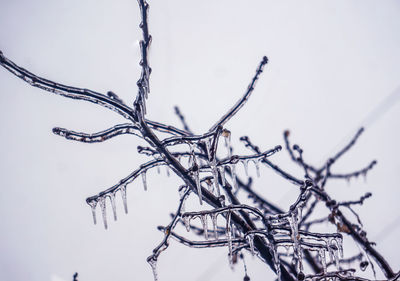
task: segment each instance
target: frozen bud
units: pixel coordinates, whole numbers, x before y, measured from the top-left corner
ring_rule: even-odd
[[[297,276],[297,280],[302,281],[305,279],[305,274],[304,273],[300,271]]]
[[[231,133],[229,130],[225,129],[223,129],[221,135],[222,133],[222,136],[226,138],[230,137]]]
[[[233,164],[237,164],[239,160],[239,156],[235,155],[234,154],[231,158],[231,163]]]
[[[369,262],[368,261],[364,261],[360,263],[360,269],[363,271],[365,271],[369,264]]]

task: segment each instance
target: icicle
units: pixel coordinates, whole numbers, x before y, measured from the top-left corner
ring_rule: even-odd
[[[191,156],[189,159],[189,166],[192,166],[193,174],[195,181],[196,186],[200,205],[202,205],[202,193],[200,181],[199,171],[199,167],[197,163],[197,160],[195,155],[194,146],[192,143],[188,143],[190,150]]]
[[[100,197],[99,200],[100,205],[103,219],[103,221],[105,229],[107,229],[107,223],[106,210],[105,197]]]
[[[330,245],[333,246],[329,248],[336,247],[336,250],[332,249],[332,252],[336,268],[337,268],[338,271],[339,269],[339,257],[338,259],[339,246],[337,240],[334,238],[330,240]]]
[[[254,242],[254,234],[248,234],[247,237],[248,243],[250,247],[251,254],[254,256],[255,255]]]
[[[148,263],[149,263],[152,269],[154,278],[154,281],[157,281],[158,280],[157,267],[156,269],[157,265],[157,261],[153,258],[149,258],[151,259],[148,259]]]
[[[205,215],[201,215],[200,218],[203,228],[204,234],[205,239],[208,240],[208,227],[207,216]]]
[[[220,191],[218,181],[218,168],[217,168],[215,155],[212,155],[212,149],[211,149],[213,138],[210,138],[206,140],[206,146],[208,157],[207,156],[208,162],[209,166],[210,165],[212,172],[213,177],[214,179],[214,183],[215,189],[217,193],[217,197],[221,196],[220,195]]]
[[[146,174],[146,170],[145,170],[141,173],[143,184],[144,190],[147,191],[147,185]]]
[[[218,199],[222,207],[225,207],[226,203],[225,205],[225,196],[224,195],[220,195],[222,196],[218,197]]]
[[[190,217],[188,216],[183,216],[183,219],[187,232],[191,231],[190,230]]]
[[[199,174],[198,170],[194,171],[194,176],[197,190],[198,194],[199,200],[200,205],[202,205],[202,193],[200,181]]]
[[[340,258],[344,258],[343,245],[343,240],[340,236],[340,238],[336,238],[337,246],[338,244]]]
[[[117,218],[116,208],[115,197],[115,193],[111,193],[111,195],[109,196],[112,208],[114,219],[116,222]]]
[[[290,247],[286,245],[284,247],[286,251],[286,256],[289,256],[290,252]]]
[[[125,212],[126,214],[128,213],[127,200],[126,189],[126,185],[122,185],[120,188],[122,198]]]
[[[235,164],[231,164],[230,167],[231,172],[232,176],[232,178],[234,190],[237,190],[238,188],[236,176],[236,171]]]
[[[166,166],[166,173],[169,178],[170,174],[169,168],[170,167]]]
[[[327,268],[325,255],[325,251],[324,249],[320,249],[319,252],[319,257],[323,268],[323,272],[325,273],[327,272]]]
[[[213,227],[214,236],[217,241],[218,239],[218,234],[217,219],[217,214],[212,213],[210,214],[211,218]]]
[[[160,166],[157,166],[157,172],[159,175],[161,171],[160,170]]]
[[[233,252],[231,232],[231,226],[230,228],[231,220],[231,212],[229,211],[227,212],[226,223],[226,227],[225,232],[226,230],[226,236],[228,244],[229,252],[229,262],[232,267],[233,264],[233,256],[232,252]]]
[[[248,160],[243,160],[240,162],[242,162],[246,176],[248,176]]]
[[[275,266],[278,279],[278,281],[281,281],[281,275],[280,262],[277,250],[277,247],[275,246],[271,248],[273,249],[273,254],[274,264]]]
[[[297,222],[301,222],[302,220],[302,210],[304,205],[300,205],[297,210],[298,214],[298,217]]]
[[[367,181],[367,171],[363,171],[362,174],[364,181],[365,184]]]
[[[212,172],[214,180],[214,185],[217,193],[217,197],[221,196],[220,195],[220,191],[218,181],[218,171],[215,161],[213,161],[212,166]]]
[[[95,200],[93,200],[88,203],[90,205],[92,212],[93,219],[95,226],[97,222],[96,219],[96,211],[97,201]]]
[[[302,262],[301,247],[299,241],[298,242],[299,236],[298,229],[297,212],[292,212],[288,218],[287,217],[291,230],[292,238],[294,250],[294,257],[298,260],[299,270],[299,271],[303,271]]]
[[[219,172],[221,176],[222,184],[224,187],[226,183],[225,173],[225,169],[224,166],[219,166],[221,167],[218,167]]]
[[[327,239],[327,246],[330,258],[330,262],[333,263],[334,261],[334,251],[331,246],[329,239]]]
[[[260,177],[260,168],[259,164],[262,160],[262,158],[260,158],[254,161],[253,162],[255,166],[256,170],[257,177]]]
[[[212,153],[211,149],[212,141],[213,139],[211,138],[209,138],[205,141],[207,153],[207,158],[209,162],[211,161],[212,157],[211,153]]]

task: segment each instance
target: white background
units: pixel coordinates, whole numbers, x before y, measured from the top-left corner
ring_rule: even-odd
[[[328,187],[336,199],[354,200],[369,190],[374,196],[358,208],[370,238],[397,272],[400,262],[398,239],[400,235],[398,174],[400,170],[399,149],[400,93],[396,92],[386,99],[400,84],[400,2],[394,1],[354,1],[220,1],[150,1],[150,32],[153,37],[150,61],[153,69],[148,107],[150,119],[181,126],[173,112],[173,105],[179,105],[195,133],[205,132],[244,93],[263,55],[267,55],[270,60],[249,102],[226,126],[232,131],[237,152],[246,153],[237,138],[247,134],[264,150],[283,143],[282,131],[290,128],[292,140],[304,147],[306,160],[320,165],[364,124],[368,129],[354,148],[337,165],[334,171],[345,172],[364,167],[375,158],[379,163],[369,175],[366,183],[360,179],[349,184],[332,181]],[[148,175],[149,190],[144,192],[140,180],[128,187],[129,215],[122,214],[122,202],[118,199],[119,220],[105,231],[101,224],[94,226],[85,199],[113,185],[146,160],[136,153],[136,146],[144,143],[133,136],[123,136],[104,143],[92,145],[72,142],[51,134],[51,128],[58,126],[78,131],[95,132],[125,121],[111,111],[92,104],[63,98],[31,87],[2,68],[0,72],[0,177],[0,280],[71,280],[74,272],[79,272],[79,280],[153,280],[146,258],[163,237],[155,226],[169,223],[169,215],[177,206],[179,180],[152,172]],[[7,57],[38,75],[68,85],[92,89],[104,93],[111,89],[130,105],[137,93],[136,82],[139,76],[139,12],[136,1],[19,1],[1,0],[0,48]],[[231,272],[226,256],[227,249],[195,250],[172,242],[170,248],[162,254],[158,265],[160,280],[243,280],[243,267],[241,263]],[[256,181],[256,189],[285,209],[297,195],[297,189],[263,167],[262,177]],[[247,260],[250,280],[265,280],[273,278],[269,268],[250,256]],[[301,177],[303,171],[290,162],[286,151],[273,157],[275,163]],[[349,256],[356,251],[349,240],[345,240],[345,254]],[[373,277],[368,269],[364,276]]]

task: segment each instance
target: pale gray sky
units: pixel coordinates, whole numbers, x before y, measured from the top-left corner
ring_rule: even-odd
[[[194,131],[200,133],[209,128],[244,92],[262,56],[267,55],[270,60],[248,104],[226,126],[232,131],[238,152],[245,152],[237,138],[248,134],[260,147],[267,149],[282,143],[282,130],[291,129],[293,141],[303,146],[306,159],[317,164],[331,154],[367,120],[369,125],[356,147],[337,164],[337,172],[345,172],[363,167],[375,158],[379,163],[369,175],[366,184],[362,179],[351,183],[333,182],[328,187],[338,199],[355,199],[369,190],[374,196],[358,209],[370,236],[396,271],[400,262],[396,237],[400,237],[398,175],[399,171],[400,113],[399,93],[392,93],[400,84],[400,1],[392,1],[275,1],[151,1],[149,20],[153,39],[150,60],[153,69],[148,107],[149,118],[180,126],[172,107],[178,104]],[[128,187],[129,215],[122,214],[122,202],[118,200],[119,220],[105,231],[101,225],[93,226],[90,210],[84,200],[114,184],[146,160],[136,154],[136,146],[143,143],[133,136],[125,136],[100,144],[91,145],[71,142],[51,134],[51,128],[58,126],[78,131],[94,132],[124,121],[112,112],[92,104],[70,100],[33,88],[0,68],[0,171],[1,179],[0,280],[69,281],[77,270],[81,280],[153,280],[146,258],[163,237],[155,226],[169,223],[169,213],[176,209],[178,197],[176,190],[179,180],[154,173],[148,174],[149,190],[145,193],[140,181]],[[92,89],[104,93],[111,89],[130,104],[136,95],[136,82],[139,76],[139,13],[136,1],[56,1],[0,0],[2,12],[0,19],[0,48],[6,56],[34,73],[64,84]],[[170,248],[160,256],[159,280],[243,280],[243,268],[240,264],[231,272],[226,256],[227,249],[194,250],[172,242]],[[257,180],[257,190],[287,208],[296,195],[291,186],[263,167],[261,178]],[[247,258],[250,280],[266,280],[269,269],[256,259]],[[288,160],[287,153],[283,151],[273,159],[281,166],[299,176],[303,172]],[[354,252],[352,241],[345,241],[345,255]],[[366,271],[364,275],[371,278],[371,271]]]

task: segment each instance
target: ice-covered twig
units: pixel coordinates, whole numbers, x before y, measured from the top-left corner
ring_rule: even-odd
[[[217,122],[209,129],[209,132],[212,132],[216,130],[219,126],[223,127],[226,122],[228,121],[242,108],[249,98],[254,89],[255,84],[263,70],[264,66],[268,63],[268,57],[264,56],[258,67],[256,71],[256,73],[248,87],[248,88],[244,96]]]
[[[64,137],[69,140],[72,140],[87,143],[103,142],[104,141],[117,136],[125,134],[132,134],[137,136],[142,137],[138,132],[139,128],[132,124],[127,123],[123,124],[120,124],[108,129],[96,133],[90,134],[79,132],[57,127],[53,129],[53,133],[62,137]]]
[[[0,65],[19,78],[23,80],[32,86],[36,87],[49,92],[73,99],[88,101],[102,106],[117,112],[125,118],[130,120],[136,122],[137,118],[131,108],[103,94],[87,89],[85,89],[63,85],[38,76],[19,66],[4,56],[0,50]]]
[[[368,192],[365,195],[361,196],[359,200],[353,201],[348,201],[340,202],[336,205],[341,206],[347,206],[359,204],[362,205],[365,200],[372,196],[372,193]]]
[[[303,167],[305,171],[306,175],[308,175],[310,170],[311,171],[315,173],[318,173],[318,169],[310,165],[309,165],[305,162],[304,161],[302,155],[303,151],[297,144],[293,145],[293,149],[292,151],[292,148],[289,141],[290,131],[285,129],[284,134],[283,133],[286,148],[292,160],[296,163]],[[300,155],[300,157],[296,157],[294,154],[294,152],[293,151],[294,150],[298,151]]]
[[[182,136],[176,136],[168,138],[162,141],[162,145],[166,145],[171,146],[179,144],[187,143],[191,143],[198,142],[202,140],[204,140],[214,135],[214,132],[213,132],[202,135],[198,135]]]
[[[157,261],[159,256],[162,252],[168,248],[169,244],[169,239],[171,235],[172,231],[179,220],[180,216],[181,216],[181,212],[184,207],[185,201],[189,195],[191,191],[188,187],[184,186],[183,186],[181,192],[180,190],[181,196],[179,203],[180,201],[177,211],[169,225],[166,227],[161,227],[157,228],[164,231],[164,237],[161,243],[153,250],[153,254],[147,258],[148,263],[149,262],[153,269]]]
[[[280,147],[279,145],[274,148],[261,153],[254,154],[252,155],[248,155],[242,156],[234,155],[228,158],[223,159],[219,161],[218,162],[217,166],[232,164],[236,164],[240,161],[254,160],[258,160],[263,161],[267,157],[271,156],[281,150],[281,145]]]
[[[188,136],[191,134],[185,131],[170,125],[166,125],[159,122],[154,121],[146,119],[145,118],[145,123],[146,123],[148,127],[152,129],[160,132],[169,134],[174,135],[184,136]]]
[[[234,246],[247,246],[246,241],[242,238],[234,238],[230,240],[226,239],[211,240],[203,241],[194,241],[187,239],[182,236],[179,235],[174,232],[171,232],[171,237],[172,237],[177,241],[184,245],[194,248],[205,248],[222,247],[226,247],[230,242]],[[159,227],[159,230],[164,231],[165,231],[163,227]]]
[[[147,170],[160,165],[165,165],[164,161],[160,159],[155,159],[143,164],[139,168],[123,179],[120,182],[96,195],[87,198],[86,200],[87,204],[91,207],[94,221],[96,225],[96,207],[99,202],[102,212],[105,229],[107,227],[106,210],[106,198],[110,198],[109,199],[111,203],[114,215],[114,219],[116,220],[116,213],[115,198],[116,192],[120,191],[123,201],[124,208],[126,213],[128,212],[127,205],[126,189],[127,185],[134,181],[138,176],[146,172]]]
[[[149,156],[153,156],[159,153],[155,150],[149,147],[137,146],[137,151],[139,154],[143,154]]]
[[[185,118],[181,112],[178,106],[175,106],[174,108],[176,116],[177,115],[181,122],[183,126],[185,131],[191,134],[193,134],[193,133],[190,129],[185,119]]]
[[[312,187],[311,190],[321,199],[326,203],[326,205],[331,211],[334,219],[335,219],[339,222],[336,222],[338,230],[346,233],[350,235],[357,243],[361,245],[370,256],[373,257],[387,278],[391,278],[395,275],[391,267],[382,255],[374,248],[372,243],[367,239],[364,231],[358,231],[355,227],[343,214],[338,208],[336,201],[331,199],[329,195],[324,191],[318,188]]]
[[[306,212],[303,216],[302,220],[300,222],[300,227],[305,221],[306,223],[306,221],[312,213],[313,213],[314,209],[318,203],[319,201],[316,197],[315,199],[311,204],[309,208],[308,208]]]
[[[306,275],[305,280],[319,281],[320,280],[326,280],[329,278],[335,278],[336,280],[345,281],[372,281],[369,279],[353,276],[353,275],[355,271],[354,269],[348,269],[346,270],[337,271],[335,272],[321,273],[313,275]],[[375,280],[378,281],[394,281],[399,280],[400,276],[400,272],[396,273],[398,274],[392,275],[394,276],[385,280]]]
[[[354,177],[356,178],[361,175],[362,175],[365,177],[370,170],[377,164],[377,160],[373,160],[368,166],[362,169],[351,173],[343,174],[330,174],[329,177],[330,178],[344,179],[349,180]]]
[[[263,159],[262,162],[267,166],[271,168],[277,173],[284,178],[296,185],[301,186],[304,184],[304,181],[298,179],[280,168],[267,159]],[[244,136],[239,139],[245,143],[245,146],[252,150],[256,153],[260,153],[261,151],[258,146],[253,145],[250,140],[248,136]]]
[[[351,148],[356,142],[360,136],[364,131],[364,129],[362,126],[357,132],[350,142],[341,150],[335,155],[332,157],[330,158],[335,162],[337,160]]]
[[[148,60],[148,53],[151,42],[151,36],[148,29],[148,11],[149,7],[148,3],[144,0],[138,0],[139,5],[141,13],[141,22],[139,26],[142,29],[143,39],[139,42],[141,51],[141,58],[140,65],[142,68],[141,75],[137,83],[138,89],[139,91],[136,97],[134,104],[134,108],[140,107],[140,113],[143,117],[146,113],[146,106],[145,102],[150,92],[149,77],[150,79],[151,69]]]
[[[118,95],[111,91],[108,91],[107,94],[107,96],[113,99],[122,104],[126,104],[124,102]]]

